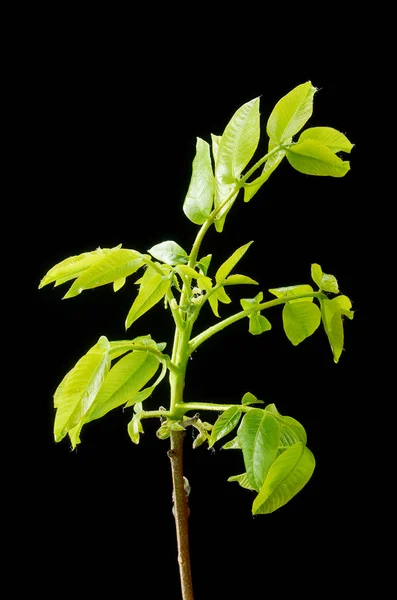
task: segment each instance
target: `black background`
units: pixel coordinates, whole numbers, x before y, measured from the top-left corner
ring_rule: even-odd
[[[109,597],[179,598],[179,587],[167,443],[156,439],[157,422],[148,421],[139,447],[130,443],[126,427],[131,414],[119,410],[85,427],[78,451],[71,452],[67,441],[54,445],[52,395],[62,377],[102,334],[113,340],[150,333],[155,340],[172,343],[171,321],[160,305],[139,320],[126,335],[123,323],[135,293],[132,281],[115,295],[110,286],[85,293],[71,300],[61,301],[64,288],[36,290],[41,278],[53,264],[79,252],[118,245],[143,251],[168,238],[189,250],[197,229],[183,216],[182,205],[189,182],[197,135],[209,141],[211,132],[220,135],[236,108],[254,97],[261,96],[262,152],[266,145],[265,123],[275,103],[295,86],[310,79],[318,89],[309,126],[329,125],[345,133],[355,145],[351,155],[352,170],[342,179],[307,177],[296,172],[284,161],[249,205],[239,201],[228,216],[223,235],[210,230],[201,253],[212,252],[214,269],[244,242],[255,241],[237,269],[260,281],[265,297],[267,288],[310,282],[310,263],[317,262],[338,278],[341,291],[354,300],[355,319],[345,323],[345,350],[336,366],[322,330],[295,349],[284,336],[279,308],[268,313],[274,329],[259,337],[250,336],[243,320],[199,348],[189,365],[185,397],[192,401],[237,402],[247,390],[302,422],[318,464],[311,482],[287,505],[272,515],[251,517],[252,494],[226,479],[242,470],[241,457],[235,452],[192,450],[190,431],[185,438],[185,470],[192,486],[190,526],[194,584],[196,599],[266,597],[270,588],[280,592],[289,587],[313,597],[357,585],[357,567],[350,561],[363,544],[366,509],[358,499],[367,458],[354,450],[354,432],[360,427],[359,400],[365,392],[366,318],[363,283],[370,250],[365,235],[369,217],[362,199],[366,168],[361,99],[364,87],[362,46],[358,42],[338,56],[302,50],[276,51],[282,40],[273,44],[257,36],[244,50],[235,43],[222,51],[212,40],[176,39],[170,34],[155,34],[148,45],[135,38],[140,28],[136,23],[133,34],[106,23],[106,17],[99,27],[87,18],[80,28],[78,19],[69,26],[60,19],[30,35],[22,50],[17,112],[22,123],[19,156],[24,168],[19,180],[20,192],[26,197],[24,262],[30,267],[20,308],[24,327],[26,374],[19,383],[27,388],[16,410],[22,438],[12,446],[19,486],[14,505],[16,511],[15,560],[29,566],[29,587],[49,592],[109,593]],[[152,409],[168,403],[165,382],[145,404]],[[221,305],[221,316],[227,316],[251,290],[234,288],[232,306]],[[196,331],[213,323],[215,318],[206,311]]]

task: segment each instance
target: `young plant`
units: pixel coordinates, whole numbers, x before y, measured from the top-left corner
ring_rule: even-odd
[[[210,449],[237,428],[236,434],[221,447],[242,451],[245,471],[228,478],[254,493],[252,514],[268,514],[283,506],[309,481],[315,467],[314,457],[308,446],[304,427],[292,417],[281,415],[273,403],[260,407],[264,402],[251,393],[245,393],[239,403],[223,404],[184,401],[185,375],[190,355],[213,336],[242,319],[247,319],[249,334],[258,335],[271,330],[271,323],[263,313],[276,306],[283,306],[282,317],[286,337],[296,346],[313,334],[322,322],[329,341],[334,359],[337,363],[343,350],[343,318],[353,319],[349,297],[340,294],[336,277],[323,272],[319,263],[311,266],[311,282],[267,290],[274,298],[265,300],[263,291],[240,298],[241,309],[226,318],[220,318],[219,303],[232,303],[227,291],[233,286],[257,286],[258,282],[234,269],[249,248],[251,241],[236,249],[230,257],[213,272],[211,254],[200,256],[200,248],[207,231],[213,226],[219,234],[223,231],[228,213],[239,199],[249,202],[285,157],[292,167],[304,174],[341,177],[349,171],[349,163],[338,156],[341,151],[349,153],[353,147],[345,135],[330,127],[307,128],[294,140],[312,114],[315,89],[309,81],[296,87],[277,103],[267,122],[268,152],[250,167],[260,136],[259,97],[239,107],[221,136],[212,135],[212,146],[198,137],[190,184],[183,207],[186,217],[199,228],[190,252],[185,251],[176,241],[164,241],[150,248],[147,253],[121,247],[98,249],[69,258],[51,268],[40,283],[40,288],[53,282],[56,286],[75,280],[63,298],[72,298],[85,290],[108,284],[117,292],[131,275],[140,272],[138,291],[124,323],[127,330],[143,315],[161,301],[173,320],[174,334],[171,355],[164,353],[166,343],[154,341],[150,334],[111,342],[103,335],[64,377],[54,395],[55,414],[54,433],[57,443],[68,434],[73,449],[79,444],[84,425],[121,406],[133,409],[127,431],[133,443],[138,444],[145,419],[160,419],[157,437],[171,440],[168,454],[171,460],[174,505],[182,594],[184,600],[193,599],[188,540],[188,505],[189,483],[183,474],[182,447],[185,430],[192,426],[199,432],[192,446],[207,444]],[[165,377],[169,378],[170,398],[168,408],[146,409],[148,398]],[[217,320],[210,328],[199,330],[198,321],[202,308],[208,302]],[[220,414],[213,424],[201,419],[202,413]]]

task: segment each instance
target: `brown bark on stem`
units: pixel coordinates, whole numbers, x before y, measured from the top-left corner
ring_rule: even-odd
[[[175,520],[177,539],[179,568],[181,584],[182,596],[183,600],[194,600],[192,583],[189,544],[188,531],[188,518],[189,514],[188,499],[185,491],[183,475],[183,445],[184,431],[171,431],[171,448],[168,453],[170,459],[171,465],[173,485],[173,509]]]

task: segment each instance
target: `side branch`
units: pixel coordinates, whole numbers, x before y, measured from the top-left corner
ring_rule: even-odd
[[[310,297],[317,298],[323,298],[324,294],[321,292],[312,292],[304,294],[298,295],[293,295],[275,299],[267,302],[256,305],[249,309],[241,311],[219,322],[198,335],[189,342],[189,355],[193,352],[205,341],[220,331],[240,320],[248,316],[254,312],[258,312],[279,305],[287,303],[293,300],[297,300]]]

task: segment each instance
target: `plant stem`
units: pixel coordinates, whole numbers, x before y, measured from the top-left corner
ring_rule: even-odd
[[[187,497],[185,491],[183,473],[183,445],[184,431],[171,431],[170,439],[171,441],[171,448],[168,454],[170,459],[171,465],[173,485],[173,498],[174,506],[173,510],[175,519],[178,551],[178,558],[181,586],[182,596],[183,600],[193,600],[193,593],[190,558],[188,531],[188,521],[189,511]]]
[[[199,411],[212,411],[223,412],[231,408],[238,407],[241,412],[247,412],[253,408],[253,407],[247,405],[231,404],[218,404],[214,403],[194,402],[186,402],[182,404],[176,404],[175,408],[181,410],[185,413],[192,410]]]

